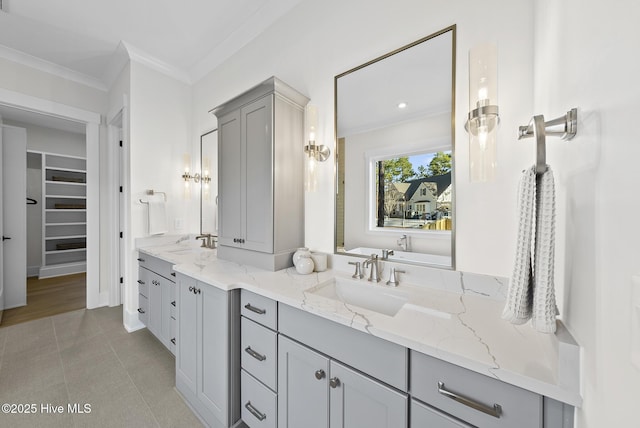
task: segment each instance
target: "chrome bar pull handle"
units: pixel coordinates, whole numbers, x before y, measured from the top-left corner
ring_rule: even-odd
[[[145,259],[139,258],[137,258],[137,261],[141,262],[145,262]]]
[[[438,382],[438,392],[443,395],[456,401],[464,405],[472,408],[479,411],[499,419],[502,413],[502,408],[499,404],[495,404],[491,407],[488,406],[456,393],[450,391],[445,388],[445,384],[442,382]]]
[[[176,343],[176,338],[173,338],[169,341],[171,341],[171,343],[175,345]]]
[[[245,405],[245,408],[255,417],[260,421],[262,421],[266,418],[266,414],[262,413],[255,408],[251,403],[249,400]]]
[[[249,346],[250,347],[245,348],[245,352],[252,356],[254,358],[258,360],[258,361],[262,361],[266,360],[266,356],[262,355],[255,351]]]
[[[141,280],[137,280],[137,283],[143,285],[145,284],[145,282]]]
[[[244,306],[247,310],[248,310],[261,315],[267,314],[265,309],[261,309],[251,305],[250,303],[249,303]]]
[[[140,314],[144,314],[145,312],[142,308],[138,308],[137,310]]]

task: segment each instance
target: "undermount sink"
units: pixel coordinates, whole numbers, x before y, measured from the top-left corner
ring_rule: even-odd
[[[168,250],[168,252],[176,255],[180,255],[197,254],[205,251],[206,249],[199,246],[190,246],[190,247],[174,249],[175,250]]]
[[[336,277],[314,287],[310,292],[315,295],[338,301],[390,316],[396,315],[403,306],[409,299],[409,294],[401,290],[376,283],[369,282],[365,280],[354,280]]]

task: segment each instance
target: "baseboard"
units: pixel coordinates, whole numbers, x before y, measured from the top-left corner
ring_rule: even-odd
[[[132,312],[125,310],[124,313],[124,328],[130,333],[141,329],[146,327],[138,318],[138,312]]]
[[[38,277],[40,269],[40,266],[28,266],[27,269],[27,277]]]

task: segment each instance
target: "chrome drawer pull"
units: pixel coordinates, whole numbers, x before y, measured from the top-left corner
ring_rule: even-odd
[[[144,285],[145,283],[145,282],[141,280],[137,280],[138,284]]]
[[[245,352],[252,356],[254,358],[258,360],[258,361],[262,361],[266,360],[266,356],[260,354],[255,351],[249,347],[248,346],[245,350]]]
[[[142,308],[138,308],[138,310],[137,310],[140,314],[144,314],[145,312]]]
[[[257,308],[253,306],[250,304],[246,304],[244,307],[248,310],[258,314],[262,315],[266,314],[266,310],[264,309]]]
[[[145,261],[145,259],[139,258],[137,258],[137,261],[142,262],[144,263]]]
[[[445,389],[445,384],[442,382],[438,382],[438,392],[443,395],[456,401],[462,404],[489,415],[499,419],[502,413],[502,407],[498,404],[493,404],[493,407],[489,407],[485,405],[472,400],[468,398]]]
[[[171,302],[171,305],[175,307],[176,307],[176,301],[175,300]]]
[[[176,338],[173,338],[170,340],[175,346],[176,342]]]
[[[252,405],[250,401],[249,401],[245,404],[245,408],[255,417],[260,421],[262,421],[266,418],[266,414],[264,414],[260,412]]]
[[[174,277],[176,277],[176,273],[175,272],[171,272],[170,275]]]

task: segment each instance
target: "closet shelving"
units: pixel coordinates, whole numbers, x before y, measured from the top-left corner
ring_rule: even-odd
[[[39,272],[41,278],[82,272],[86,272],[86,221],[87,217],[86,204],[86,158],[46,153],[42,153],[43,200],[43,228],[42,265]]]

